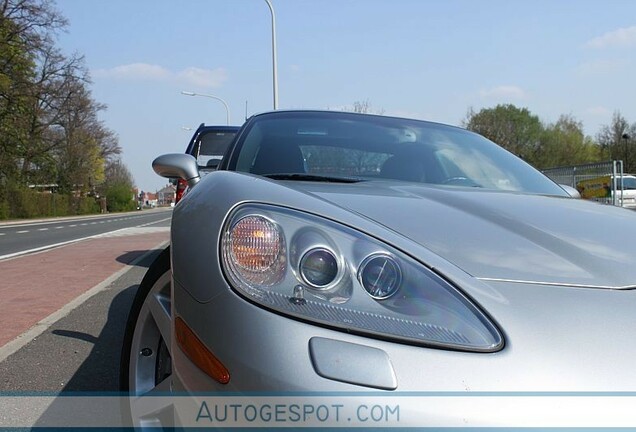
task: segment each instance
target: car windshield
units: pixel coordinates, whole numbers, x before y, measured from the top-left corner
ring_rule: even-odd
[[[199,150],[197,156],[197,164],[201,167],[206,167],[209,165],[217,166],[229,145],[232,141],[236,133],[233,131],[211,131],[202,134],[199,138]]]
[[[632,190],[636,189],[636,177],[623,177],[623,188],[626,189]]]
[[[279,112],[257,116],[251,120],[236,147],[228,168],[243,172],[282,178],[280,174],[300,174],[296,178],[301,180],[306,177],[312,180],[317,176],[351,178],[362,180],[385,179],[441,185],[472,187],[566,196],[561,188],[542,174],[515,156],[481,136],[459,128],[421,121],[380,116],[333,112]]]

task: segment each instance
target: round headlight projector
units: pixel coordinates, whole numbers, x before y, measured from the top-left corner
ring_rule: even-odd
[[[391,257],[387,255],[371,255],[364,260],[360,267],[358,275],[359,281],[368,294],[375,299],[381,300],[388,298],[396,293],[401,283],[402,276],[400,268],[396,261]]]
[[[315,248],[306,252],[301,259],[299,267],[300,274],[304,282],[311,287],[319,289],[328,287],[336,278],[338,274],[338,263],[336,258],[332,252],[324,248]]]

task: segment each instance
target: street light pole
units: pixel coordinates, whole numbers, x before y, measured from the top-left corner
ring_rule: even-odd
[[[274,110],[278,110],[278,91],[277,68],[277,60],[276,39],[276,35],[275,14],[273,6],[270,0],[265,0],[269,8],[271,14],[272,28],[272,48],[273,88],[273,106]]]
[[[630,152],[631,142],[631,138],[630,134],[626,131],[625,130],[621,136],[621,137],[623,141],[623,156],[624,160],[623,163],[629,165],[630,169],[630,173],[632,169],[633,169],[631,164],[632,160]]]
[[[230,125],[230,111],[227,103],[222,99],[216,96],[208,94],[202,94],[193,92],[185,91],[181,91],[181,94],[189,96],[197,96],[211,98],[220,101],[224,106],[226,111],[226,115],[227,125]]]

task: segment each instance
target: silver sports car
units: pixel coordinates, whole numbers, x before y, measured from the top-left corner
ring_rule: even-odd
[[[161,176],[185,178],[191,187],[173,212],[170,244],[146,274],[131,311],[122,359],[122,388],[137,395],[164,391],[242,394],[362,394],[386,398],[420,392],[589,392],[634,391],[636,383],[632,365],[636,356],[636,212],[577,199],[522,160],[479,135],[459,128],[416,120],[340,112],[278,111],[252,116],[241,129],[217,170],[199,181],[196,163],[188,154],[170,154],[155,159],[154,168]],[[466,422],[498,413],[439,411],[439,404],[417,408],[435,420],[463,415]],[[294,411],[286,405],[286,418],[295,418]]]

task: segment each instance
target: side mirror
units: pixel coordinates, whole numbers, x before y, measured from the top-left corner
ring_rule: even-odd
[[[581,196],[577,189],[565,184],[559,184],[560,187],[564,190],[573,198],[579,199],[582,197]]]
[[[153,170],[160,176],[168,178],[173,178],[177,177],[186,180],[189,187],[192,187],[198,183],[200,179],[200,176],[196,160],[190,155],[182,153],[177,153],[173,154],[167,154],[157,157],[152,163]]]

